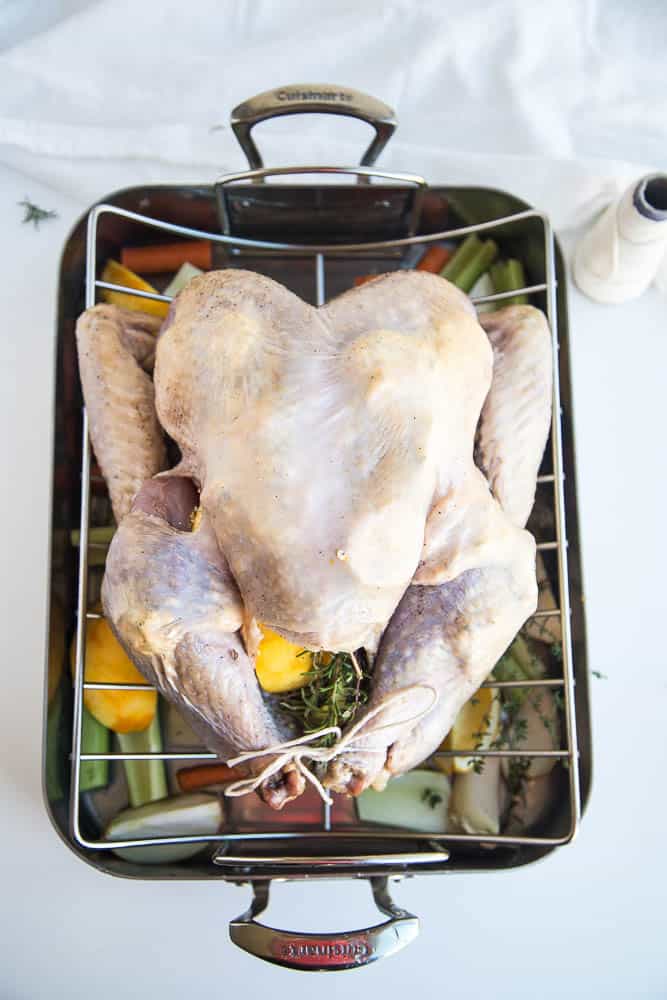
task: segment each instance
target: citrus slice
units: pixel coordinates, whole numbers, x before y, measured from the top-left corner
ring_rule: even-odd
[[[117,733],[127,733],[145,730],[151,723],[155,715],[157,706],[157,692],[153,690],[89,690],[84,691],[84,704],[88,711],[103,725]],[[86,632],[86,653],[85,680],[89,682],[120,683],[138,683],[145,684],[145,680],[127,656],[105,619],[88,621]],[[75,639],[71,647],[71,659],[73,670],[75,663]]]
[[[269,693],[283,693],[301,688],[307,681],[307,675],[312,666],[312,655],[266,627],[259,625],[262,635],[255,663],[255,669],[258,680],[262,688]]]
[[[125,308],[141,311],[159,317],[166,317],[169,309],[169,303],[145,298],[107,289],[102,289],[102,296],[106,302]],[[159,294],[156,288],[139,276],[115,260],[109,259],[106,263],[100,279],[113,284],[121,285],[137,290]]]
[[[472,751],[489,749],[500,734],[501,727],[500,712],[500,701],[494,688],[480,688],[476,693],[461,709],[449,734],[441,746],[442,750]],[[474,769],[476,760],[482,759],[473,755],[436,759],[439,768],[446,773],[464,774]]]

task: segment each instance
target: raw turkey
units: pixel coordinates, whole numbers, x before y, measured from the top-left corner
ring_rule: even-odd
[[[91,437],[120,518],[128,509],[110,549],[103,595],[105,613],[139,669],[186,712],[208,745],[222,755],[275,745],[293,734],[255,680],[249,638],[257,622],[310,649],[353,651],[363,646],[375,660],[369,709],[391,703],[349,750],[331,763],[326,781],[332,788],[354,794],[420,762],[441,742],[463,702],[475,691],[536,605],[535,544],[523,525],[530,509],[550,413],[550,339],[542,313],[529,307],[515,307],[484,317],[485,334],[467,297],[439,276],[399,271],[344,294],[318,311],[266,277],[231,269],[196,277],[177,298],[157,344],[154,379],[158,424],[178,443],[183,458],[176,469],[139,488],[162,467],[161,433],[156,421],[129,421],[133,440],[123,449],[117,421],[128,421],[128,400],[139,391],[148,411],[150,391],[121,327],[97,306],[78,321],[82,377],[88,409],[106,417],[91,420]],[[302,791],[303,779],[288,765],[259,789],[268,802],[278,808]],[[94,353],[96,379],[84,378],[91,329],[105,321],[115,335],[113,354]],[[114,478],[116,454],[124,472]],[[255,773],[268,762],[259,757]]]

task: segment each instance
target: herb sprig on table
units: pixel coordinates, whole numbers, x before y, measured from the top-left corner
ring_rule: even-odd
[[[347,653],[314,652],[312,656],[312,667],[307,676],[307,684],[288,695],[281,703],[282,708],[297,719],[301,724],[304,734],[308,734],[330,726],[342,727],[353,720],[359,708],[367,701],[370,676],[365,657]],[[321,738],[313,745],[330,746],[335,742],[335,736],[330,734]]]
[[[32,202],[27,197],[16,204],[24,209],[24,216],[22,220],[22,224],[27,224],[32,223],[35,228],[39,228],[41,222],[57,217],[57,212],[44,209]]]

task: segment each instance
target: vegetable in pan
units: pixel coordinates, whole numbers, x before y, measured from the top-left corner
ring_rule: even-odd
[[[126,292],[121,292],[108,289],[102,289],[102,297],[107,302],[127,309],[145,312],[158,317],[165,318],[168,312],[169,303],[132,295]],[[104,268],[100,280],[113,284],[120,285],[141,291],[159,294],[154,286],[115,260],[109,259]]]
[[[526,280],[523,266],[519,260],[511,258],[507,260],[500,260],[491,266],[490,274],[495,292],[500,293],[512,291],[526,286]],[[528,298],[526,294],[519,294],[506,299],[502,300],[502,306],[517,305],[524,305],[528,303]]]
[[[159,752],[162,748],[159,717],[157,710],[158,696],[156,690],[84,690],[84,706],[93,721],[87,721],[84,714],[82,736],[91,741],[91,748],[83,752],[108,752],[108,737],[105,745],[103,730],[116,732],[122,753],[144,753]],[[144,679],[126,655],[104,618],[87,622],[86,637],[85,679],[90,682],[146,684]],[[167,783],[164,763],[159,760],[128,760],[123,762],[131,805],[135,807],[167,795]],[[82,773],[82,781],[101,780],[104,775],[103,770],[86,768]],[[71,648],[72,670],[75,666],[75,642]],[[83,766],[94,763],[108,766],[106,761],[94,762],[83,762]]]
[[[217,796],[203,793],[181,795],[152,802],[143,806],[124,810],[113,819],[105,831],[105,839],[109,841],[143,839],[154,837],[200,836],[217,834],[222,827],[224,815],[221,801]],[[208,847],[208,842],[199,841],[194,843],[181,843],[139,846],[127,848],[114,848],[113,853],[122,858],[136,863],[149,864],[171,863],[189,859]]]
[[[440,832],[448,831],[491,836],[501,833],[520,833],[539,820],[548,810],[553,799],[554,785],[551,776],[558,758],[521,757],[517,758],[477,757],[473,753],[470,757],[434,758],[434,766],[450,777],[451,787],[446,818],[440,825]],[[552,750],[561,747],[560,697],[550,689],[516,687],[507,689],[481,688],[463,707],[441,749],[499,750],[508,749]],[[403,777],[391,780],[383,792],[364,792],[359,800],[359,817],[366,821],[401,826],[409,823],[400,819],[400,809],[405,807]],[[494,670],[493,678],[504,681],[528,681],[545,677],[546,663],[535,655],[524,637],[519,635]],[[434,772],[422,770],[410,773],[435,777]],[[407,812],[411,823],[420,813]]]
[[[167,244],[154,244],[136,247],[123,247],[120,256],[120,265],[137,274],[153,274],[176,271],[186,264],[192,265],[199,273],[212,267],[212,245],[211,240],[184,240]]]
[[[463,242],[445,266],[440,272],[441,276],[450,281],[466,293],[470,291],[482,274],[487,271],[497,256],[498,252],[498,245],[492,240],[481,241],[476,235],[470,234]]]
[[[110,751],[111,743],[111,737],[110,730],[96,719],[87,709],[84,704],[82,711],[82,721],[81,750],[83,754],[105,754]],[[81,761],[79,776],[79,787],[81,792],[93,790],[107,786],[109,779],[109,760],[104,760]]]
[[[457,749],[474,751],[490,748],[499,737],[501,726],[501,709],[500,700],[495,690],[491,688],[480,688],[476,693],[461,709],[450,732],[442,745],[443,750]],[[464,774],[474,769],[478,758],[472,756],[436,759],[439,766],[444,770],[449,766],[455,774]]]
[[[417,769],[392,779],[385,790],[379,792],[369,788],[359,796],[357,801],[359,818],[363,821],[396,827],[413,829],[425,833],[441,833],[446,831],[449,800],[451,785],[446,775],[426,769]]]
[[[157,692],[151,688],[142,691],[130,690],[84,690],[84,704],[90,713],[103,725],[117,733],[126,733],[146,730],[155,716],[157,705]],[[85,680],[90,682],[134,684],[146,685],[145,680],[127,656],[115,637],[107,621],[102,618],[88,621],[86,631]],[[75,643],[71,649],[72,668],[75,668]]]

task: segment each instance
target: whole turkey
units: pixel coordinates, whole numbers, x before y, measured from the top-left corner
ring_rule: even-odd
[[[143,674],[184,712],[209,747],[223,757],[274,746],[298,734],[276,703],[260,689],[253,668],[258,623],[311,650],[365,651],[373,666],[369,703],[356,720],[355,744],[331,760],[324,782],[335,791],[355,794],[419,763],[441,743],[463,702],[480,685],[536,605],[535,542],[525,528],[549,425],[551,392],[550,335],[542,313],[528,306],[515,306],[478,319],[468,298],[446,280],[428,273],[403,271],[384,276],[315,309],[267,277],[234,268],[198,276],[177,296],[157,340],[152,384],[146,371],[152,358],[136,316],[110,306],[95,306],[81,316],[77,328],[81,375],[95,451],[109,486],[119,526],[109,552],[103,589],[103,607],[120,641]],[[289,760],[258,786],[262,798],[278,809],[302,792],[303,776]],[[179,464],[166,472],[162,429],[180,448]],[[255,775],[267,766],[266,756],[248,764]]]

